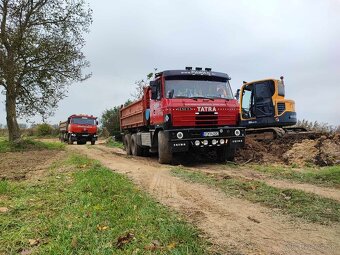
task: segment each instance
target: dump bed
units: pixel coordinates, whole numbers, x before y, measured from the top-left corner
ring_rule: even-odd
[[[146,109],[145,106],[144,101],[145,100],[141,99],[121,109],[120,114],[120,126],[122,130],[132,128],[134,128],[146,126],[146,122],[145,113]]]
[[[60,122],[59,125],[59,131],[62,132],[67,132],[67,130],[68,122],[66,121],[64,122]]]

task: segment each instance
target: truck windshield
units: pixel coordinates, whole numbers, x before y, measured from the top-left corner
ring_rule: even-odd
[[[165,97],[168,98],[210,98],[215,99],[213,98],[233,99],[233,97],[229,82],[228,80],[222,81],[197,80],[182,80],[178,79],[174,80],[165,80]]]
[[[77,118],[72,118],[71,121],[72,124],[87,125],[95,125],[95,119],[91,118],[81,117]]]

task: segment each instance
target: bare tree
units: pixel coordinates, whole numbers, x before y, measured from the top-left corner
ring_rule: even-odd
[[[6,96],[6,103],[7,123],[9,131],[9,141],[15,141],[20,139],[20,132],[17,120],[18,117],[30,117],[39,114],[44,119],[52,114],[59,101],[65,97],[68,85],[76,81],[82,81],[90,76],[82,74],[82,69],[89,65],[81,51],[85,43],[83,33],[88,32],[92,19],[92,11],[83,0],[0,0],[0,88]]]
[[[154,74],[154,73],[149,73],[146,77],[146,79],[142,79],[142,80],[135,81],[136,89],[135,93],[131,94],[132,97],[136,100],[142,98],[144,92],[143,92],[145,87],[149,85],[149,81],[153,78]],[[157,68],[154,68],[155,73],[157,71]]]

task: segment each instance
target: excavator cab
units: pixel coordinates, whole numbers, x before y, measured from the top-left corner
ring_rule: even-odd
[[[240,125],[249,128],[281,127],[295,125],[297,121],[295,109],[295,104],[293,100],[285,99],[285,88],[282,76],[280,80],[272,79],[268,79],[250,82],[244,82],[239,93],[240,109]]]

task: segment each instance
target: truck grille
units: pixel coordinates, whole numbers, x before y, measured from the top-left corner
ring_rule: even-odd
[[[198,112],[200,113],[195,116],[195,122],[196,126],[206,126],[217,125],[218,123],[218,115],[215,115],[214,112]]]
[[[277,103],[278,113],[278,115],[282,114],[285,110],[285,103]]]

